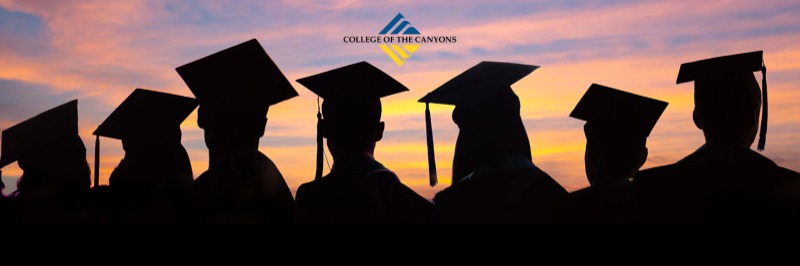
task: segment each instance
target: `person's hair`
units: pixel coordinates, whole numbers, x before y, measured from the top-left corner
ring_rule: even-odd
[[[520,115],[520,102],[518,97],[510,89],[506,94],[498,95],[486,100],[480,107],[458,106],[453,110],[453,120],[458,126],[461,134],[470,135],[475,141],[469,145],[479,145],[484,152],[492,153],[513,152],[531,158],[529,142],[525,128]]]
[[[520,99],[509,89],[507,92],[484,100],[482,104],[476,107],[466,106],[457,106],[453,112],[453,121],[460,127],[453,162],[453,182],[456,182],[488,161],[496,160],[506,153],[512,153],[520,155],[530,160],[532,158],[529,140],[520,115]]]
[[[374,100],[349,102],[347,101],[324,101],[322,107],[325,135],[329,140],[333,140],[336,144],[340,148],[353,152],[362,152],[372,147],[378,139],[376,132],[379,126],[382,112],[382,108],[380,100]]]

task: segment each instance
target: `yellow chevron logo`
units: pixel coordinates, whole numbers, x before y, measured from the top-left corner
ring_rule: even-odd
[[[419,44],[413,44],[403,45],[393,44],[389,45],[385,44],[381,44],[380,47],[398,66],[402,66],[407,59],[410,58],[411,54],[417,51],[420,46]]]

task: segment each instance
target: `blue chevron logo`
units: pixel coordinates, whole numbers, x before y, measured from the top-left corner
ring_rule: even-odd
[[[384,27],[380,32],[379,35],[420,35],[420,32],[414,27],[411,24],[401,13],[398,13],[391,22]],[[393,44],[389,45],[385,44],[381,44],[380,47],[398,66],[402,66],[404,63],[420,46],[419,44],[402,44],[404,45]]]
[[[392,28],[396,29],[390,34],[395,35],[399,33],[405,29],[402,35],[418,35],[421,33],[417,29],[412,26],[410,26],[410,22],[406,20],[404,16],[399,12],[396,17],[378,34],[383,35],[387,35]],[[400,24],[399,26],[395,27],[399,22]]]

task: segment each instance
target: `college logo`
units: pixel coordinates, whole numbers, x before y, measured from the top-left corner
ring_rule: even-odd
[[[423,36],[400,12],[375,36],[345,36],[343,39],[344,43],[353,44],[379,44],[380,49],[399,66],[402,66],[420,47],[424,43],[457,43],[457,36]]]
[[[399,66],[402,66],[405,60],[409,58],[420,46],[419,44],[402,44],[404,45],[393,44],[389,45],[385,44],[380,44],[380,48]],[[394,35],[400,34],[405,35],[420,35],[420,32],[408,22],[401,13],[398,13],[396,17],[378,34],[385,35],[389,34]]]

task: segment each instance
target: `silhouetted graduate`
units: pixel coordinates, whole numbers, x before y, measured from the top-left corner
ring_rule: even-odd
[[[2,153],[0,159],[0,169],[16,161],[23,172],[17,186],[17,190],[11,196],[10,216],[11,222],[20,223],[85,223],[93,221],[89,211],[90,171],[86,158],[85,146],[78,135],[78,102],[75,100],[47,111],[3,131],[2,136]]]
[[[647,139],[658,120],[666,108],[668,103],[596,84],[592,84],[569,116],[586,121],[584,132],[586,137],[585,162],[586,175],[591,186],[571,193],[562,210],[562,221],[573,223],[620,223],[629,222],[630,180],[646,161],[648,154],[646,143]]]
[[[419,102],[455,105],[452,117],[460,130],[456,144],[453,162],[452,186],[435,195],[434,203],[439,221],[446,223],[507,223],[554,222],[554,205],[565,197],[568,193],[548,175],[532,163],[530,145],[520,114],[520,101],[510,86],[539,67],[511,63],[481,62],[443,85],[422,98]],[[429,138],[429,151],[431,166],[432,185],[435,180],[435,164],[433,159],[430,118],[426,115]]]
[[[766,69],[763,63],[762,51],[721,57],[683,64],[678,75],[677,84],[695,81],[695,106],[693,117],[696,126],[703,131],[707,143],[695,152],[675,164],[642,171],[636,175],[633,182],[632,191],[638,210],[638,219],[647,222],[756,222],[798,220],[797,191],[798,174],[777,165],[772,161],[750,149],[759,127],[759,110],[763,101],[759,150],[763,149],[766,141],[767,98]],[[759,91],[758,83],[752,74],[761,70],[763,77],[763,91]]]
[[[195,195],[198,219],[203,222],[226,223],[246,223],[263,222],[286,223],[291,221],[293,200],[292,195],[283,177],[273,162],[258,150],[259,140],[264,134],[269,106],[297,96],[297,93],[286,78],[257,41],[254,39],[177,68],[178,72],[199,101],[198,123],[205,133],[205,140],[209,150],[210,162],[209,169],[195,180],[192,191]]]
[[[137,89],[95,130],[94,135],[122,140],[125,156],[112,173],[109,180],[111,192],[111,208],[109,215],[110,222],[135,223],[162,223],[177,222],[184,206],[180,204],[186,190],[193,180],[192,170],[188,154],[182,145],[180,124],[186,119],[197,106],[196,99],[141,89]]]
[[[430,222],[433,213],[432,204],[401,183],[396,174],[386,168],[374,158],[376,143],[382,139],[385,125],[381,120],[381,98],[408,90],[405,86],[367,62],[361,62],[297,80],[302,84],[323,99],[322,112],[325,120],[319,119],[319,135],[329,139],[327,143],[334,160],[333,167],[328,175],[323,178],[317,176],[314,181],[302,185],[298,188],[295,209],[295,221],[301,223],[415,223]],[[321,174],[321,168],[316,172]]]

